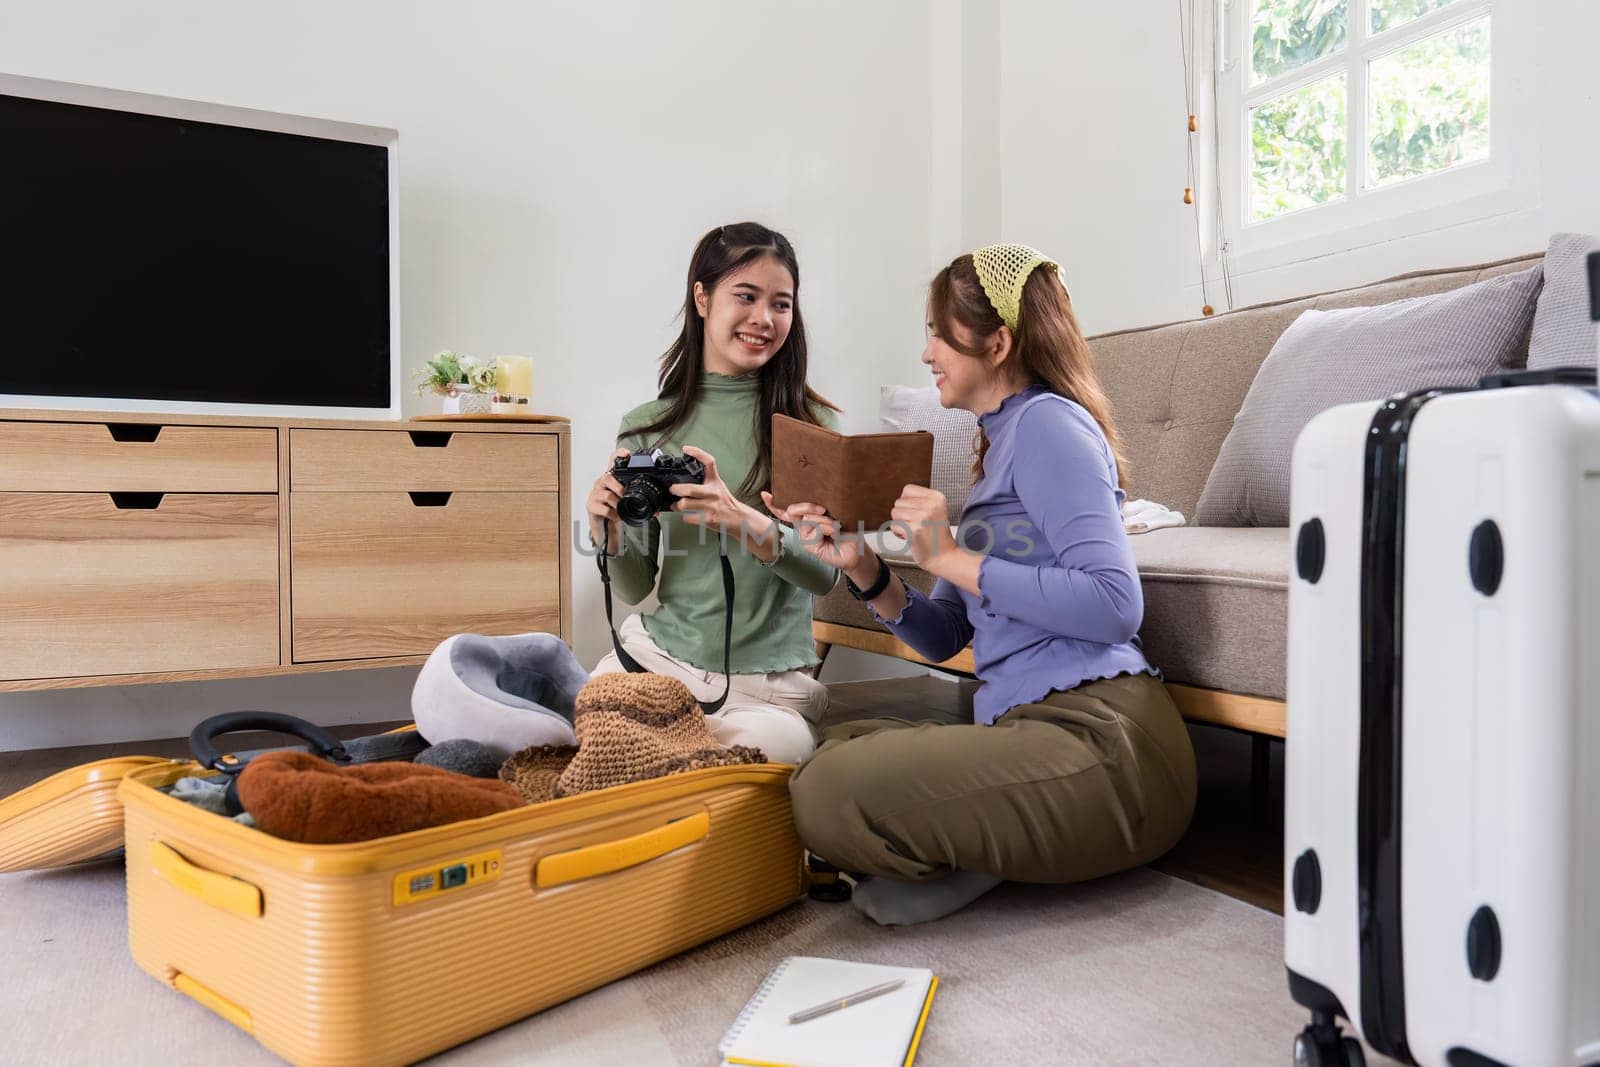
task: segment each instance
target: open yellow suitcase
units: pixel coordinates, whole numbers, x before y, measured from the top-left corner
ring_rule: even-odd
[[[181,776],[205,772],[195,763],[143,758],[94,764],[50,778],[0,803],[0,870],[65,864],[105,854],[125,836],[130,948],[139,967],[228,1019],[284,1058],[302,1065],[407,1064],[530,1015],[779,910],[803,893],[803,854],[790,815],[787,765],[763,764],[701,770],[566,798],[470,821],[349,845],[305,845],[282,840],[186,804],[160,791]],[[110,829],[108,782],[116,787],[125,834]]]
[[[68,866],[111,856],[123,849],[123,811],[116,793],[124,776],[132,771],[156,765],[169,765],[172,761],[150,756],[131,756],[98,761],[61,772],[0,800],[0,873]]]

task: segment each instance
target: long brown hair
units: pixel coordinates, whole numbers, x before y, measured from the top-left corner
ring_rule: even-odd
[[[661,358],[658,397],[671,401],[661,416],[633,432],[647,439],[654,437],[656,445],[668,438],[687,421],[700,399],[706,325],[695,306],[695,284],[699,283],[709,297],[724,277],[763,256],[770,256],[790,271],[795,287],[791,326],[784,344],[759,370],[759,397],[753,430],[757,444],[756,461],[735,494],[751,503],[770,484],[772,414],[779,413],[818,425],[820,410],[840,410],[807,386],[807,347],[799,297],[800,274],[794,248],[784,235],[752,221],[712,229],[697,242],[688,270],[681,332]]]
[[[1093,366],[1091,354],[1072,309],[1069,296],[1053,270],[1037,267],[1024,284],[1019,318],[1010,359],[1030,384],[1037,383],[1081,405],[1095,420],[1109,444],[1115,460],[1119,487],[1126,487],[1126,459],[1112,417],[1111,406]],[[965,356],[981,359],[989,339],[1003,326],[1002,320],[984,292],[970,253],[957,258],[935,276],[930,286],[929,311],[934,327],[947,344]],[[977,457],[973,469],[974,482],[982,473],[982,462],[988,443],[980,426],[976,446]]]

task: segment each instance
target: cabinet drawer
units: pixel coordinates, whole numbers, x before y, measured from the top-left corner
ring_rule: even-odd
[[[95,493],[118,491],[179,493],[276,493],[278,488],[277,429],[93,422],[48,422],[0,421],[0,492]]]
[[[119,508],[109,494],[0,493],[0,679],[47,678],[271,666],[279,662],[278,499],[275,495],[178,495],[120,500],[140,507]]]
[[[553,435],[427,430],[341,430],[295,429],[290,431],[290,481],[294,491],[491,491],[524,492],[554,491],[558,488],[557,441]]]
[[[559,500],[555,492],[348,493],[296,492],[290,497],[292,638],[293,660],[305,662],[428,654],[445,638],[464,631],[495,635],[560,630]]]

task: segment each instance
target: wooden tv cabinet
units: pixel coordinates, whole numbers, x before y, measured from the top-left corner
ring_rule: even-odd
[[[252,676],[417,664],[446,636],[461,632],[500,634],[546,630],[570,640],[569,425],[513,422],[387,422],[215,417],[0,409],[0,692]]]

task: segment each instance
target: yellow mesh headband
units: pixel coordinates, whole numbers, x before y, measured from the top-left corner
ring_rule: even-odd
[[[972,255],[977,274],[984,292],[1004,323],[1013,331],[1017,329],[1020,313],[1020,303],[1025,283],[1035,268],[1043,264],[1060,274],[1059,265],[1041,252],[1028,246],[1017,244],[995,244],[977,250]]]

